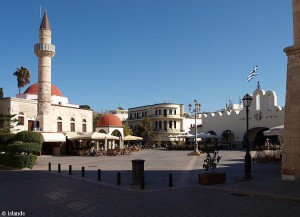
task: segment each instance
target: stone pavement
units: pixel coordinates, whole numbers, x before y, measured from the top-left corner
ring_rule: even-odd
[[[180,151],[146,150],[131,156],[107,157],[59,157],[43,156],[38,158],[38,163],[33,170],[0,170],[0,213],[7,216],[13,212],[27,216],[116,216],[120,217],[127,216],[187,216],[300,216],[300,182],[283,182],[280,178],[280,164],[256,163],[252,164],[253,179],[249,181],[242,180],[244,166],[243,161],[244,151],[221,151],[222,159],[218,169],[226,171],[228,180],[225,184],[210,186],[204,186],[197,184],[197,174],[203,172],[202,165],[204,156],[196,157],[187,156],[188,152]],[[146,182],[145,189],[141,190],[138,186],[130,186],[131,164],[131,159],[145,159],[145,172]],[[174,188],[168,188],[168,173],[173,173]],[[121,172],[121,186],[116,185],[116,172]],[[102,169],[102,181],[97,181],[97,169]],[[86,176],[81,178],[81,166],[86,167]],[[68,167],[71,163],[74,170],[72,175],[68,175]],[[58,161],[62,166],[62,173],[57,172]],[[48,162],[52,162],[52,171],[48,172]]]

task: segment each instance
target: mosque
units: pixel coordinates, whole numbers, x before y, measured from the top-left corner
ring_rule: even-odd
[[[70,104],[67,97],[63,95],[59,88],[54,85],[51,80],[52,66],[51,60],[55,54],[55,46],[51,42],[51,30],[49,20],[46,12],[45,11],[39,30],[39,43],[34,45],[34,52],[38,59],[38,82],[32,85],[22,94],[17,94],[16,97],[0,97],[0,109],[1,113],[14,115],[18,121],[12,130],[15,132],[27,130],[41,132],[43,144],[43,153],[48,154],[52,152],[54,146],[59,146],[66,141],[66,133],[71,132],[93,132],[93,115],[92,110],[85,108],[75,104]],[[6,123],[2,121],[0,124],[0,128],[4,128]]]

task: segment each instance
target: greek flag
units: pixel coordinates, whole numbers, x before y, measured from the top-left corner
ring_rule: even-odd
[[[247,77],[247,78],[248,83],[254,76],[258,75],[258,66],[255,66],[251,71]]]

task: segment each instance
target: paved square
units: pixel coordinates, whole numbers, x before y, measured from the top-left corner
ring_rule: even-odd
[[[188,151],[143,150],[131,156],[105,157],[61,157],[43,156],[38,158],[38,163],[33,170],[0,170],[0,211],[6,214],[11,211],[20,212],[25,212],[26,216],[114,216],[118,217],[129,216],[188,216],[277,216],[299,216],[300,210],[300,183],[294,182],[283,182],[280,178],[280,164],[264,163],[252,163],[252,169],[253,179],[249,181],[240,181],[244,173],[244,151],[219,151],[223,158],[217,170],[226,171],[228,180],[225,184],[210,186],[202,186],[197,183],[197,174],[204,172],[202,165],[204,156],[188,156]],[[146,188],[142,190],[137,186],[131,185],[131,159],[145,159]],[[174,174],[174,188],[168,188],[168,173]],[[97,169],[102,169],[102,181],[97,181]],[[121,186],[117,185],[117,172],[121,172]],[[81,177],[81,166],[86,167],[86,177]],[[72,165],[74,170],[72,175],[68,175],[68,165]],[[61,163],[62,173],[57,173],[57,163]],[[52,162],[52,171],[48,172],[48,162]]]

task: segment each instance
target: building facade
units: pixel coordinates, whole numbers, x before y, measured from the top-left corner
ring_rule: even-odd
[[[284,49],[284,51],[288,58],[287,70],[286,91],[286,98],[285,121],[284,138],[285,144],[283,148],[282,171],[282,180],[300,180],[300,113],[300,0],[293,0],[293,42],[294,42],[293,46],[288,47]]]
[[[118,107],[117,109],[109,111],[109,113],[113,114],[119,117],[119,119],[123,122],[127,121],[128,117],[128,110],[125,109],[121,107]]]
[[[151,139],[151,142],[161,144],[173,142],[176,135],[187,133],[189,129],[195,122],[194,118],[190,117],[186,117],[184,110],[184,104],[166,103],[159,103],[161,104],[156,104],[137,107],[131,108],[128,109],[128,125],[134,132],[137,128],[139,124],[140,125],[142,121],[146,117],[150,119],[152,126],[152,128],[155,134]]]
[[[55,53],[55,47],[51,43],[51,29],[46,11],[45,13],[39,31],[39,43],[34,46],[34,51],[38,58],[38,82],[30,86],[23,94],[19,94],[15,97],[6,97],[0,98],[0,113],[5,114],[16,115],[15,118],[19,121],[14,124],[13,132],[17,132],[26,130],[51,133],[52,132],[93,132],[93,120],[92,111],[88,109],[82,109],[79,105],[69,104],[67,97],[63,96],[62,92],[51,82],[52,65],[51,60]],[[0,127],[4,127],[2,122]]]
[[[241,103],[234,106],[229,104],[227,109],[216,112],[201,114],[202,122],[202,126],[197,128],[197,132],[202,133],[209,133],[217,136],[219,141],[225,143],[242,147],[246,132],[246,112]],[[250,107],[249,108],[249,134],[250,146],[253,147],[262,143],[261,139],[264,131],[276,126],[283,125],[284,121],[284,111],[281,107],[277,105],[277,97],[275,91],[265,91],[261,89],[256,89],[253,93],[253,99]]]

